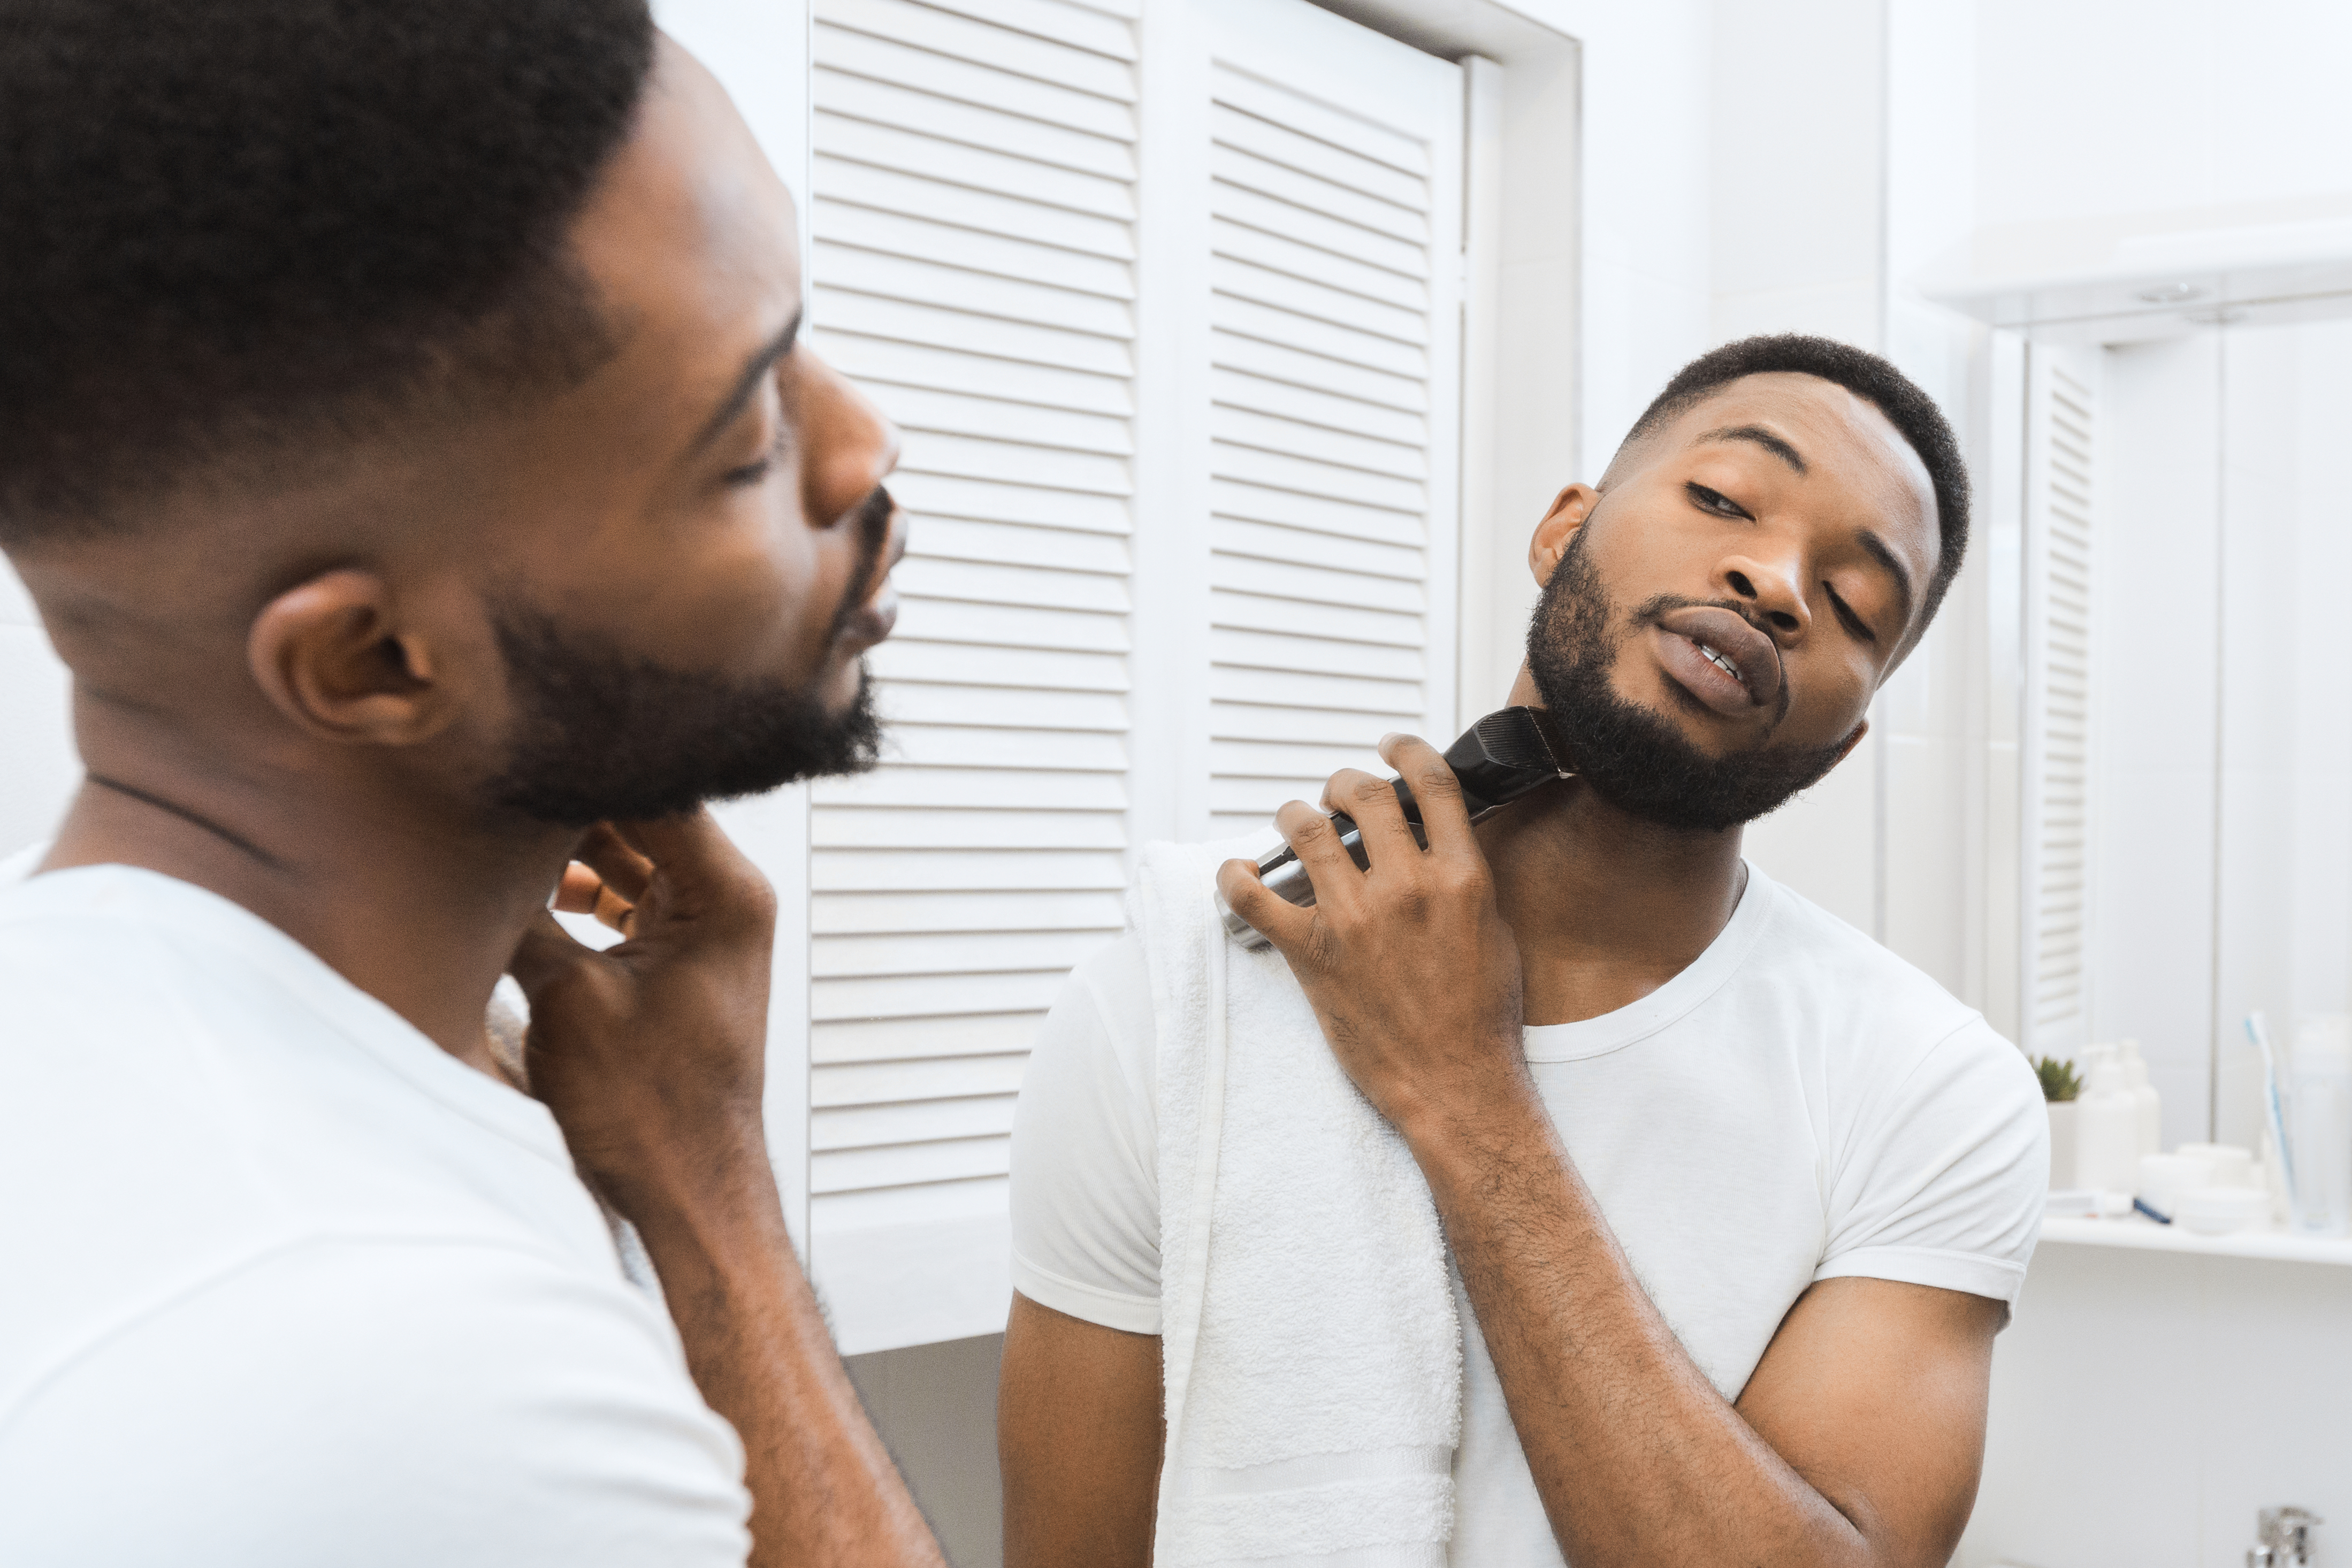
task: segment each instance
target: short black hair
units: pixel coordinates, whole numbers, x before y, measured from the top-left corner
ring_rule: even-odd
[[[1970,488],[1964,454],[1951,426],[1932,398],[1887,360],[1853,345],[1817,336],[1786,334],[1750,337],[1727,343],[1698,357],[1678,371],[1633,424],[1624,443],[1630,444],[1659,428],[1728,382],[1752,374],[1789,372],[1811,375],[1840,385],[1879,409],[1920,457],[1929,475],[1939,523],[1939,555],[1921,603],[1920,628],[1930,622],[1964,559],[1969,533]]]
[[[584,374],[611,347],[564,235],[604,164],[627,136],[653,63],[655,35],[646,0],[0,0],[0,545],[107,531],[133,523],[140,502],[229,463],[265,474],[296,453],[339,450],[426,402],[453,410],[469,394]]]

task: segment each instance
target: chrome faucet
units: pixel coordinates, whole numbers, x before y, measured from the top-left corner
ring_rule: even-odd
[[[2246,1552],[2246,1568],[2308,1568],[2311,1559],[2311,1529],[2324,1521],[2298,1506],[2261,1509],[2258,1517],[2258,1544]]]

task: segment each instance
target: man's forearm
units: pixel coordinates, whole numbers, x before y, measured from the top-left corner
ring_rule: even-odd
[[[1863,1534],[1765,1443],[1708,1383],[1652,1304],[1539,1107],[1529,1103],[1479,1119],[1408,1130],[1434,1196],[1540,1496],[1565,1556],[1583,1568],[1664,1561],[1690,1564],[1866,1564],[1873,1557]]]
[[[691,1374],[708,1403],[734,1426],[745,1448],[755,1568],[939,1568],[944,1560],[847,1378],[792,1245],[764,1156],[754,1155],[735,1176],[715,1177],[688,1197],[636,1196],[623,1206],[644,1239],[683,1340]]]

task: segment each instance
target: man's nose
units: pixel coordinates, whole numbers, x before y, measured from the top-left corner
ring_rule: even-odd
[[[1742,555],[1727,559],[1718,569],[1720,580],[1731,594],[1751,606],[1778,641],[1785,644],[1801,640],[1810,626],[1811,613],[1802,588],[1804,574],[1801,562],[1792,557],[1783,559],[1762,556]]]
[[[799,419],[804,449],[802,467],[804,513],[812,528],[828,528],[854,519],[859,508],[897,465],[900,439],[896,426],[862,392],[813,353],[803,349],[797,355]]]

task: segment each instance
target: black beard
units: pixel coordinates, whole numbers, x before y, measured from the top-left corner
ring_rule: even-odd
[[[577,828],[605,820],[670,817],[711,800],[756,794],[803,778],[865,771],[876,761],[881,737],[869,682],[861,674],[858,695],[847,711],[832,715],[805,690],[669,669],[566,630],[542,613],[510,604],[499,607],[495,623],[519,716],[509,757],[488,791],[494,805],[546,822]]]
[[[1624,636],[1611,636],[1611,604],[1585,549],[1587,532],[1580,528],[1542,594],[1528,630],[1528,656],[1534,683],[1568,746],[1572,767],[1601,798],[1629,815],[1672,829],[1715,832],[1760,818],[1824,777],[1845,752],[1844,741],[1801,750],[1759,749],[1714,758],[1692,744],[1668,719],[1617,695],[1610,683],[1610,667]],[[1630,618],[1637,627],[1649,612]]]

